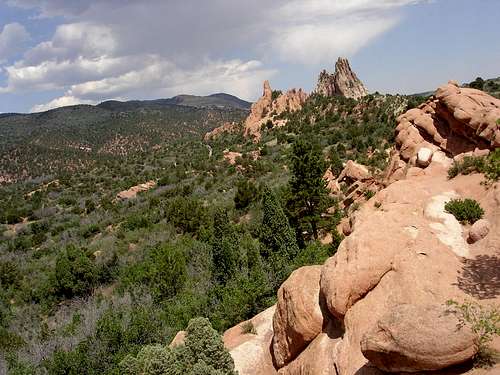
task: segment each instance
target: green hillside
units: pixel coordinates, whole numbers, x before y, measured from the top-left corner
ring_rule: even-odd
[[[177,106],[161,109],[123,112],[102,107],[77,106],[59,109],[41,114],[8,116],[0,120],[2,132],[11,142],[2,141],[1,169],[16,171],[34,165],[31,173],[38,179],[25,179],[0,187],[0,344],[5,366],[20,373],[68,374],[85,367],[87,374],[116,374],[126,355],[135,356],[144,344],[166,343],[194,317],[204,315],[219,332],[256,314],[274,303],[277,289],[293,269],[305,264],[318,264],[334,253],[341,238],[334,227],[346,213],[339,209],[323,214],[325,208],[337,206],[318,182],[328,166],[337,172],[344,160],[353,159],[369,165],[375,174],[383,169],[387,161],[386,149],[392,146],[396,116],[417,101],[400,96],[371,95],[359,101],[314,95],[299,112],[280,115],[289,122],[285,127],[263,130],[262,142],[256,145],[239,134],[227,134],[208,144],[202,142],[203,132],[226,120],[242,121],[246,112],[239,110],[199,109]],[[300,198],[307,187],[293,176],[305,173],[318,202],[313,212],[305,215]],[[159,182],[154,188],[129,200],[115,199],[118,192],[150,180]],[[222,156],[225,149],[243,153],[236,166],[227,163]],[[315,237],[315,231],[322,235],[332,233],[333,245],[322,245]],[[122,148],[112,147],[117,136],[126,140]],[[250,157],[253,151],[261,154],[257,161]],[[79,150],[75,145],[89,147],[90,151]]]

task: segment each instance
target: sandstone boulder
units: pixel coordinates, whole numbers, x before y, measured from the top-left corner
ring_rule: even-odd
[[[340,174],[337,180],[340,182],[346,182],[349,184],[356,181],[364,181],[370,179],[372,176],[367,167],[356,162],[351,160],[348,160],[343,170]]]
[[[186,331],[179,331],[175,336],[169,345],[170,348],[173,348],[184,344],[185,343]]]
[[[235,367],[239,375],[274,375],[278,373],[274,367],[270,348],[273,336],[273,316],[275,312],[276,306],[272,306],[248,321],[243,322],[227,330],[223,336],[224,345],[229,351],[234,361]],[[248,333],[245,327],[248,324],[252,324],[255,333]]]
[[[319,334],[296,359],[278,371],[279,375],[335,375],[336,371],[335,366],[337,349],[341,341],[342,332],[338,322],[331,321],[328,325],[326,331]]]
[[[272,347],[276,365],[280,368],[284,366],[294,358],[322,331],[324,320],[320,300],[320,282],[321,266],[307,266],[295,270],[279,289],[277,306],[273,321],[274,334]]]
[[[500,117],[500,100],[478,90],[460,87],[455,83],[451,82],[437,89],[435,95],[419,107],[410,110],[398,118],[398,125],[396,129],[396,140],[401,156],[405,160],[410,160],[422,147],[429,148],[437,146],[452,156],[467,152],[471,152],[477,148],[482,149],[492,148],[500,146],[500,126],[496,123]]]
[[[477,221],[471,226],[468,237],[469,241],[469,242],[474,243],[486,237],[488,234],[490,230],[490,223],[485,219],[481,219]]]
[[[344,58],[339,58],[335,65],[335,72],[331,74],[324,70],[320,73],[316,90],[316,93],[326,96],[342,96],[349,98],[359,99],[369,94],[368,92],[363,84],[352,70],[348,60]]]
[[[364,335],[361,342],[362,354],[380,369],[391,372],[409,372],[438,370],[462,363],[472,358],[477,351],[475,334],[466,326],[462,326],[457,316],[444,305],[407,305],[395,306],[391,311],[380,319],[372,330]]]

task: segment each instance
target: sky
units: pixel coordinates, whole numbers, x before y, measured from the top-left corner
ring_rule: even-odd
[[[93,104],[110,99],[124,100],[165,98],[181,94],[206,95],[223,91],[253,102],[262,94],[262,81],[269,79],[273,88],[285,90],[294,87],[301,87],[308,91],[313,90],[319,73],[323,68],[332,71],[339,55],[349,58],[352,67],[371,92],[407,94],[432,90],[451,79],[466,83],[478,76],[488,78],[500,76],[500,0],[143,0],[0,0],[0,112],[35,112],[78,103]]]

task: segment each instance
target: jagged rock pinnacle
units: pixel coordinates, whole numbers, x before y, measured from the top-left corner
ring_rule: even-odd
[[[357,99],[365,96],[369,93],[363,84],[352,70],[350,66],[349,61],[345,58],[339,58],[335,65],[335,72],[331,74],[324,70],[320,73],[316,90],[317,93],[327,96],[333,96],[337,95]]]

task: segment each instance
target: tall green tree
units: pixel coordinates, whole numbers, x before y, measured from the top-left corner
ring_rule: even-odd
[[[273,273],[272,278],[273,282],[281,283],[288,273],[288,269],[299,250],[296,240],[294,231],[290,225],[283,209],[275,194],[270,189],[265,188],[263,195],[263,217],[259,235],[261,241],[264,246],[262,252],[265,259],[269,259]]]
[[[213,260],[213,273],[217,281],[223,284],[230,279],[236,274],[239,264],[240,259],[239,244],[239,239],[233,226],[225,209],[219,209],[215,212],[214,219],[214,231],[212,240]]]
[[[289,184],[290,191],[289,208],[293,218],[298,222],[300,229],[312,232],[314,239],[318,238],[319,223],[321,222],[321,215],[326,209],[330,202],[326,186],[326,182],[323,178],[326,168],[326,164],[323,158],[322,152],[319,146],[301,138],[293,143],[290,161],[290,167],[292,174]]]

